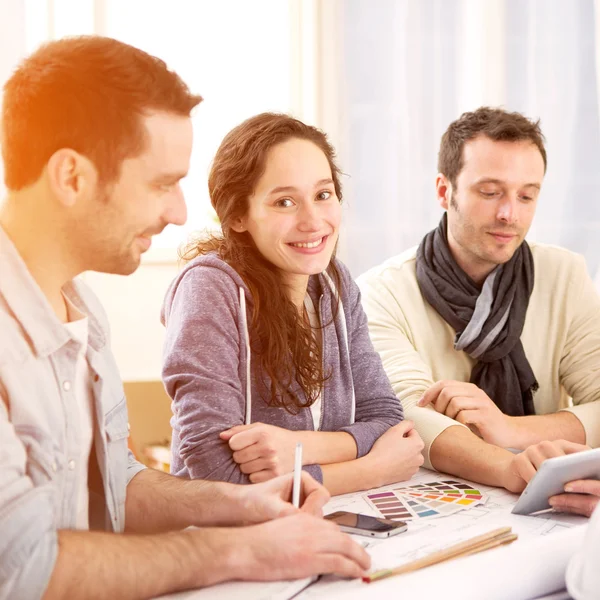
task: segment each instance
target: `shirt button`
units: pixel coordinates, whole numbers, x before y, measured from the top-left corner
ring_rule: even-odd
[[[68,466],[69,470],[73,471],[75,468],[75,464],[76,466],[75,460],[70,460],[68,464]]]
[[[63,384],[63,389],[68,392],[71,388],[71,382],[69,381],[64,381]]]
[[[56,462],[54,461],[51,466],[52,470],[55,472],[56,472],[58,467]]]

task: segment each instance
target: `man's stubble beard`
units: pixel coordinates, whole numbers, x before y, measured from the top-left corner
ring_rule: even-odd
[[[487,234],[482,231],[483,238],[480,247],[461,243],[471,234],[472,240],[477,241],[479,237],[477,229],[464,219],[464,214],[459,208],[455,195],[455,191],[453,188],[450,199],[450,206],[455,212],[458,218],[455,224],[462,235],[461,234],[460,238],[453,234],[454,240],[469,252],[472,256],[481,261],[496,265],[505,264],[510,261],[524,240],[518,231],[519,241],[510,254],[510,256],[504,260],[500,260],[494,256],[489,256],[485,249],[486,245],[484,240]],[[515,229],[497,222],[493,226],[498,229],[505,229],[515,233]],[[457,230],[455,226],[453,233]],[[450,229],[449,223],[447,228]]]
[[[131,240],[127,246],[124,237],[118,237],[119,226],[122,216],[115,208],[114,201],[111,196],[110,185],[106,184],[98,193],[96,199],[97,213],[90,218],[98,224],[93,238],[96,242],[93,248],[89,249],[91,270],[108,274],[129,275],[136,271],[141,261],[141,251],[136,260],[133,247],[135,239]]]

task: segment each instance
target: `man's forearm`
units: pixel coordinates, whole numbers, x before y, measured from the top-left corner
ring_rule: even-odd
[[[581,444],[586,444],[586,435],[584,427],[580,420],[572,413],[568,411],[560,411],[552,414],[517,417],[513,417],[517,430],[518,449],[524,449],[531,445],[544,441],[553,441],[562,439]]]
[[[58,557],[45,596],[45,600],[64,599],[75,600],[82,598],[93,600],[107,598],[140,599],[213,584],[236,576],[230,570],[232,545],[226,542],[227,531],[215,529],[205,529],[156,535],[122,535],[98,532],[58,531],[59,547]]]
[[[430,461],[433,467],[438,471],[454,475],[480,483],[495,486],[505,486],[504,475],[507,465],[511,460],[513,456],[509,451],[486,442],[482,440],[466,428],[458,426],[450,426],[436,437],[430,448]]]
[[[239,524],[241,519],[236,501],[237,486],[227,483],[184,479],[151,469],[147,469],[134,476],[127,487],[126,504],[126,532],[152,533],[183,529],[191,525],[200,526],[208,525],[213,526]]]

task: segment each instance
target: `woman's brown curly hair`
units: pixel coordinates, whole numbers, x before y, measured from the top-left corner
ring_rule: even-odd
[[[267,153],[275,146],[291,139],[309,140],[322,150],[329,163],[335,191],[340,203],[342,199],[340,179],[341,172],[334,160],[335,152],[322,131],[284,114],[262,113],[243,122],[227,134],[215,155],[208,181],[210,198],[221,224],[221,233],[189,243],[181,253],[185,261],[213,251],[236,270],[250,289],[254,305],[251,321],[252,350],[259,358],[258,365],[254,364],[254,375],[269,405],[282,407],[293,413],[310,406],[316,401],[329,375],[323,371],[321,344],[317,342],[308,324],[290,299],[280,273],[258,250],[249,232],[238,233],[232,228],[249,210],[249,201],[260,178],[265,173]],[[327,271],[340,291],[341,279],[335,261],[331,260]],[[334,317],[337,311],[337,301],[333,299]],[[299,397],[298,386],[306,399]]]

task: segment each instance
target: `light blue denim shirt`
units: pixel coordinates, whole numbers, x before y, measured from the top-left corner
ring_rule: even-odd
[[[75,528],[80,450],[74,380],[79,344],[57,317],[5,232],[0,228],[0,556],[0,598],[36,599],[42,596],[48,584],[58,553],[57,530]],[[143,467],[127,450],[128,422],[126,402],[120,377],[110,349],[106,317],[97,299],[82,282],[76,280],[65,286],[63,292],[80,311],[89,316],[89,337],[86,357],[90,366],[95,406],[95,425],[93,449],[89,465],[90,528],[119,532],[124,530],[126,485]]]

